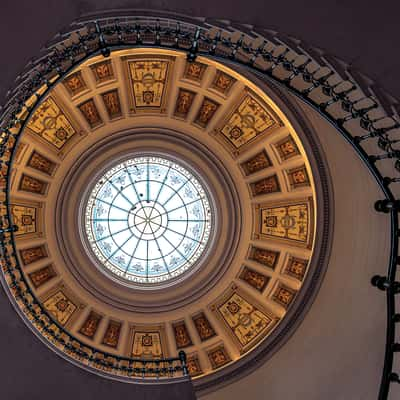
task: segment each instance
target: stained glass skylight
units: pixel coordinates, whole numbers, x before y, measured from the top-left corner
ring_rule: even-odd
[[[85,229],[92,251],[102,266],[121,279],[137,283],[149,284],[162,282],[176,277],[192,267],[204,252],[211,233],[212,223],[212,211],[207,193],[197,178],[184,167],[173,161],[157,156],[134,157],[111,168],[98,179],[91,192],[87,201],[85,211]]]

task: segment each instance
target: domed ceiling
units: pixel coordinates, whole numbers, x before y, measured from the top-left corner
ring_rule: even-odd
[[[205,57],[190,62],[182,51],[136,48],[116,51],[110,55],[90,57],[55,85],[31,113],[19,140],[12,164],[10,198],[19,266],[14,271],[4,270],[9,287],[22,311],[49,346],[79,365],[118,379],[134,379],[137,375],[121,367],[138,358],[153,360],[175,356],[181,349],[187,353],[189,374],[196,380],[212,379],[213,374],[235,369],[270,344],[273,338],[290,334],[289,321],[306,309],[312,297],[309,292],[311,285],[322,273],[321,252],[327,250],[323,211],[327,200],[320,194],[327,185],[320,178],[315,160],[316,151],[307,141],[311,134],[299,111],[291,109],[290,103],[276,87],[264,83],[249,74]],[[22,288],[23,298],[13,289],[17,286]]]

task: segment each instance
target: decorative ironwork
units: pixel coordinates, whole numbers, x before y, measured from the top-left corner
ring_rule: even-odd
[[[198,55],[205,56],[246,67],[263,78],[270,79],[282,85],[301,98],[331,122],[352,146],[374,177],[382,191],[384,203],[375,206],[377,210],[390,214],[391,246],[385,289],[387,298],[387,332],[385,356],[379,398],[383,400],[387,398],[391,382],[400,382],[398,374],[392,370],[394,354],[397,347],[395,340],[396,325],[400,318],[395,308],[396,283],[395,278],[398,263],[398,246],[399,232],[397,199],[390,186],[400,181],[397,175],[400,170],[400,151],[397,147],[400,122],[396,109],[397,104],[376,86],[372,87],[358,74],[347,65],[312,48],[305,46],[300,47],[300,42],[293,39],[279,36],[265,38],[262,30],[258,31],[246,25],[233,27],[227,21],[220,21],[217,25],[206,20],[190,20],[178,21],[171,16],[155,18],[123,15],[119,20],[103,16],[96,21],[89,18],[80,20],[72,25],[71,32],[58,36],[48,47],[47,54],[34,61],[19,75],[16,88],[8,93],[8,97],[0,115],[0,168],[5,176],[8,187],[0,190],[0,226],[1,262],[7,282],[13,288],[17,303],[31,318],[34,325],[53,341],[59,342],[79,358],[84,357],[104,369],[106,362],[97,360],[95,356],[81,350],[75,350],[70,341],[78,341],[69,336],[68,342],[62,342],[55,323],[43,321],[44,310],[38,313],[39,304],[31,292],[29,302],[24,293],[30,290],[20,285],[15,273],[20,268],[16,255],[9,200],[10,167],[18,137],[31,113],[55,83],[59,81],[79,63],[92,56],[99,53],[106,57],[115,49],[145,47],[169,48],[185,51],[190,61],[194,61]],[[128,365],[124,370],[131,374],[140,370],[135,370],[132,359],[125,359]],[[339,109],[343,115],[339,118],[334,116]]]

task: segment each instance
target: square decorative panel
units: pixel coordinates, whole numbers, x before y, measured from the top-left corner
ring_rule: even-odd
[[[297,145],[294,140],[291,136],[287,136],[281,140],[276,143],[275,142],[275,146],[281,159],[282,160],[286,160],[300,154],[300,152]]]
[[[284,270],[284,273],[300,281],[302,281],[305,275],[307,268],[308,264],[308,260],[303,259],[296,257],[290,256]]]
[[[252,157],[246,160],[245,162],[241,163],[241,166],[246,176],[247,176],[265,169],[271,166],[272,164],[269,157],[264,149],[262,151],[256,154]]]
[[[122,114],[121,105],[118,90],[116,89],[101,94],[101,96],[108,114],[109,118],[112,119],[120,117]]]
[[[113,79],[114,79],[114,74],[113,67],[111,61],[103,61],[90,66],[97,84],[109,81]]]
[[[214,329],[204,313],[202,312],[192,317],[195,326],[201,341],[205,341],[217,335]]]
[[[105,345],[115,348],[119,345],[118,344],[120,336],[122,324],[121,323],[116,321],[110,320],[107,326],[102,342]]]
[[[240,350],[245,351],[263,337],[266,331],[272,328],[276,321],[276,317],[268,314],[257,305],[253,299],[245,298],[243,294],[233,291],[215,306],[217,315],[223,322],[235,339]]]
[[[134,59],[128,59],[128,71],[131,84],[133,103],[133,109],[138,111],[143,110],[152,110],[157,109],[161,111],[165,101],[168,78],[169,71],[171,67],[172,62],[170,59],[150,58]]]
[[[223,345],[220,345],[207,351],[207,354],[211,365],[213,369],[216,369],[223,366],[231,361],[231,359],[228,353]]]
[[[279,182],[277,175],[273,175],[259,180],[250,184],[251,191],[253,196],[257,196],[262,195],[273,193],[280,192],[281,190]]]
[[[37,108],[27,125],[28,128],[47,142],[53,145],[58,149],[61,149],[66,143],[76,132],[76,131],[65,114],[57,104],[53,98],[49,97]]]
[[[102,319],[101,315],[93,311],[91,311],[87,317],[79,331],[81,334],[91,339],[92,340],[96,333],[100,323]]]
[[[19,190],[42,195],[46,192],[48,184],[45,182],[41,181],[41,180],[25,174],[22,174],[19,187]]]
[[[135,358],[157,359],[162,358],[164,354],[161,337],[161,331],[141,331],[139,330],[134,332],[133,337],[133,342],[131,356]]]
[[[46,249],[44,245],[39,245],[41,246],[32,247],[20,250],[20,254],[22,261],[24,265],[28,265],[36,261],[46,258],[48,255]]]
[[[186,118],[189,112],[196,94],[194,92],[184,89],[179,89],[178,96],[176,102],[175,108],[174,115],[181,118]]]
[[[310,186],[310,182],[308,173],[306,167],[303,165],[298,167],[290,169],[287,172],[288,177],[290,186],[293,190],[294,189],[299,187]]]
[[[284,307],[284,308],[288,308],[294,299],[296,295],[297,291],[281,283],[279,283],[272,295],[273,300],[275,301]]]
[[[48,265],[46,266],[41,268],[35,271],[28,274],[30,279],[32,283],[35,288],[38,288],[56,276],[56,273],[52,265]]]
[[[87,122],[90,126],[91,128],[95,128],[103,122],[101,118],[96,105],[93,99],[89,99],[83,103],[78,106],[79,109]]]
[[[44,306],[55,318],[61,325],[65,325],[77,309],[77,306],[65,295],[63,291],[60,290],[50,297],[44,302]]]
[[[34,169],[50,176],[52,175],[56,167],[56,164],[51,161],[46,157],[34,150],[30,157],[27,164],[28,166]]]
[[[253,260],[261,264],[270,268],[274,269],[278,260],[279,256],[279,252],[265,249],[253,246],[252,246],[249,253],[249,259]]]
[[[14,234],[16,236],[20,236],[24,235],[38,232],[38,227],[37,222],[38,212],[37,207],[21,205],[14,204],[16,205],[11,205],[11,212],[13,224],[17,225],[18,229]]]
[[[192,345],[193,344],[188,331],[186,325],[184,321],[181,321],[181,322],[173,324],[173,328],[176,345],[177,349],[179,349],[187,347]]]
[[[87,86],[82,75],[81,71],[79,71],[69,76],[62,82],[68,91],[71,96],[74,96],[82,92],[86,89],[87,89]]]
[[[187,361],[186,363],[188,370],[190,376],[193,377],[201,375],[203,373],[199,359],[196,353],[192,355],[190,355],[187,357]]]
[[[303,200],[293,201],[287,203],[267,204],[263,204],[255,206],[256,222],[256,231],[263,237],[267,238],[282,239],[291,243],[308,247],[312,244],[314,220],[312,198]]]
[[[245,96],[229,116],[219,132],[228,144],[231,150],[237,151],[264,134],[271,131],[280,126],[282,123],[272,110],[264,103],[256,99],[254,95],[247,94]]]
[[[199,125],[204,128],[206,127],[211,120],[215,114],[219,106],[219,104],[212,100],[208,98],[204,98],[199,110],[195,119],[195,123]]]
[[[245,266],[240,273],[239,278],[255,289],[260,292],[263,292],[268,283],[270,279],[270,278],[264,275],[257,271]]]
[[[229,92],[231,88],[236,81],[233,77],[219,70],[217,70],[216,74],[212,82],[211,87],[212,88],[216,90],[222,94],[225,95]]]
[[[194,81],[198,82],[202,82],[201,81],[204,75],[204,73],[207,67],[207,65],[197,62],[191,62],[187,61],[186,64],[184,74],[184,78]]]

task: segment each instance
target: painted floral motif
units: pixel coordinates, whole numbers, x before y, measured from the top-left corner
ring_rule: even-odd
[[[56,276],[56,274],[52,265],[50,265],[40,268],[40,269],[28,274],[31,281],[35,288],[37,288],[41,286]]]
[[[114,78],[114,74],[112,65],[111,61],[102,61],[104,62],[97,63],[93,65],[91,65],[91,69],[96,80],[97,84],[105,82],[110,80]]]
[[[279,256],[279,252],[260,248],[252,246],[250,253],[249,258],[257,262],[273,269],[275,268]]]
[[[211,87],[223,94],[226,95],[236,81],[234,78],[227,74],[223,72],[218,70],[212,83]]]
[[[101,315],[100,315],[95,312],[91,311],[82,326],[79,332],[85,336],[91,339],[93,339],[94,335],[95,335],[100,323],[101,319],[102,319]]]
[[[184,74],[184,78],[199,82],[202,80],[204,73],[207,67],[207,65],[197,62],[187,62],[186,65]]]
[[[299,150],[294,140],[291,136],[288,136],[276,143],[275,145],[278,151],[279,155],[282,160],[286,160],[300,154]]]
[[[204,98],[203,102],[200,108],[196,118],[195,121],[196,123],[204,128],[206,127],[215,114],[219,106],[219,104],[210,99],[206,98]]]
[[[174,115],[179,117],[181,118],[185,118],[189,112],[190,109],[192,105],[194,97],[195,97],[195,93],[184,89],[179,89],[179,91],[176,103]]]
[[[295,297],[297,292],[293,289],[281,283],[277,286],[277,287],[272,296],[273,299],[278,303],[287,309]]]
[[[51,161],[50,160],[39,153],[35,151],[34,151],[30,157],[27,165],[32,168],[44,173],[48,175],[52,175],[56,165]]]
[[[89,99],[83,103],[78,106],[82,114],[92,129],[102,123],[102,120],[100,116],[95,103],[93,99]]]
[[[105,332],[102,342],[104,344],[111,347],[116,348],[118,345],[122,324],[119,322],[114,321],[110,320]]]
[[[64,85],[67,89],[70,95],[73,96],[83,91],[87,88],[86,84],[80,71],[68,76],[64,81]]]
[[[270,278],[248,267],[244,267],[241,273],[240,272],[239,278],[260,292],[263,292],[268,283],[270,279]]]
[[[120,101],[117,89],[104,93],[101,95],[108,114],[109,118],[112,119],[119,117],[123,114],[122,113]]]
[[[286,274],[297,279],[297,280],[302,281],[305,275],[307,268],[308,264],[308,260],[306,260],[291,256],[289,259],[284,271]]]
[[[187,363],[186,363],[188,370],[190,376],[193,377],[200,375],[203,373],[198,356],[196,354],[194,355],[189,355],[187,359]]]
[[[242,168],[244,171],[246,176],[247,176],[260,171],[271,166],[272,164],[265,150],[263,150],[241,164]]]
[[[300,187],[309,186],[310,186],[310,182],[306,167],[303,164],[302,166],[294,168],[291,169],[287,171],[288,176],[290,185],[292,189]]]
[[[253,196],[255,196],[273,193],[281,191],[280,186],[277,175],[273,175],[266,178],[261,179],[255,182],[250,184],[251,189]]]
[[[34,262],[47,257],[47,252],[44,245],[40,245],[40,246],[28,248],[21,250],[20,249],[20,254],[22,261],[24,265],[28,265]]]
[[[231,361],[231,359],[224,346],[222,345],[219,346],[208,351],[207,354],[213,369],[216,369],[223,366]]]
[[[178,349],[187,347],[192,345],[192,341],[186,326],[184,322],[183,321],[181,322],[173,325],[174,334],[176,343],[176,345]]]

